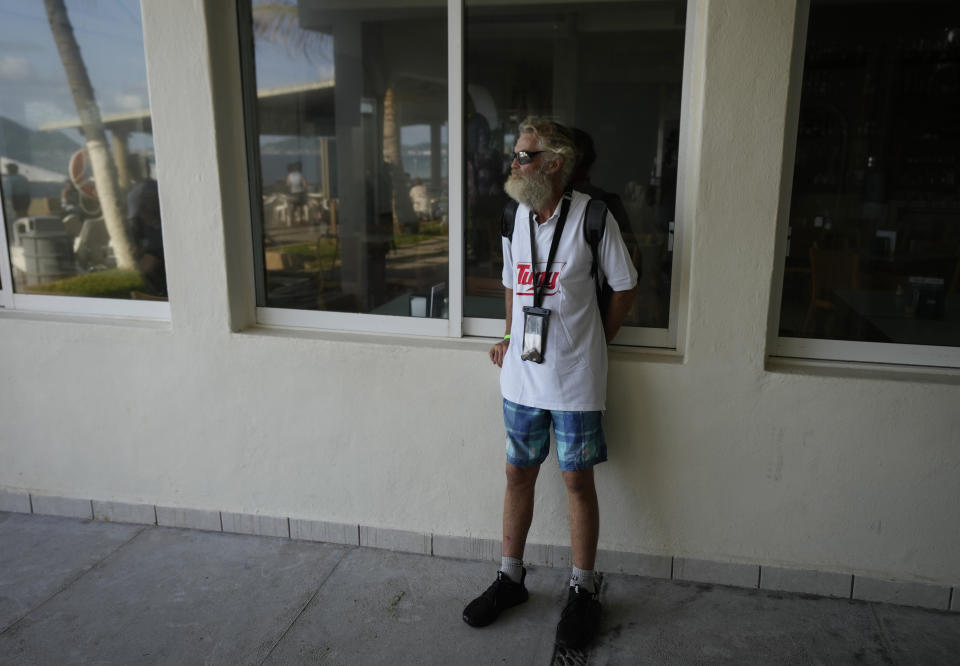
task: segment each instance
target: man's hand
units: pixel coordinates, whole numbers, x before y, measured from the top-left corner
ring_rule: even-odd
[[[489,357],[494,364],[502,368],[503,361],[509,346],[509,340],[502,340],[491,347],[489,351]]]
[[[502,368],[503,361],[509,347],[509,339],[504,339],[493,345],[489,351],[490,360],[497,366]],[[509,289],[505,289],[504,298],[505,312],[506,316],[505,325],[506,334],[510,333],[512,325],[513,290]]]

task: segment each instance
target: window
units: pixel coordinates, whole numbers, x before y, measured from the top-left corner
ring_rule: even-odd
[[[581,130],[596,158],[582,181],[612,196],[623,235],[641,272],[640,293],[620,342],[673,347],[676,337],[675,232],[679,232],[677,204],[686,13],[685,0],[549,3],[511,3],[390,0],[356,5],[335,0],[248,1],[239,5],[254,226],[258,319],[261,323],[446,335],[501,335],[504,315],[501,263],[500,215],[506,200],[503,190],[518,123],[527,115],[547,116]]]
[[[399,317],[446,319],[448,315],[449,234],[447,144],[447,26],[445,6],[438,3],[381,2],[374,9],[321,1],[288,3],[254,1],[245,22],[252,27],[253,67],[247,69],[248,90],[256,90],[255,101],[247,107],[257,132],[249,150],[255,157],[258,220],[256,258],[258,262],[258,305],[262,307]]]
[[[857,3],[813,0],[809,13],[782,284],[777,352],[786,355],[960,366],[960,230],[960,43],[960,6],[951,1]]]
[[[533,1],[493,5],[485,0],[466,0],[466,269],[464,314],[473,318],[504,318],[500,218],[506,196],[503,191],[519,123],[528,114],[552,118],[578,130],[582,152],[588,155],[574,185],[598,196],[600,191],[616,195],[611,206],[640,275],[638,296],[624,326],[667,329],[669,325],[672,282],[685,24],[685,2],[573,2],[555,6]]]
[[[4,228],[0,280],[4,306],[30,309],[170,316],[166,300],[166,277],[145,68],[139,2],[128,0],[34,3],[0,0],[0,151]],[[117,302],[132,299],[142,302],[135,304]]]

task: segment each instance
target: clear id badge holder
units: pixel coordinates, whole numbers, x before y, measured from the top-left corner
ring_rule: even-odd
[[[544,272],[534,271],[533,279],[534,291],[533,306],[523,306],[524,320],[524,332],[521,353],[521,360],[540,364],[544,362],[545,346],[547,335],[547,329],[551,310],[539,306],[543,303],[544,276],[549,275],[570,206],[571,196],[569,191],[564,193],[559,217],[554,232]],[[531,267],[537,267],[534,212],[530,210],[529,215],[529,225],[531,260]]]
[[[548,320],[551,310],[533,306],[525,306],[523,310],[524,314],[524,330],[521,360],[537,363],[542,363],[544,359],[544,349],[547,333]]]

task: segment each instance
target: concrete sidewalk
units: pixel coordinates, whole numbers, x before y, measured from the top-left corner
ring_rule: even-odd
[[[527,580],[532,598],[487,629],[470,629],[461,619],[462,606],[492,581],[495,565],[350,546],[0,512],[0,664],[302,664],[575,664],[844,664],[849,663],[960,664],[960,614],[878,604],[607,574],[602,595],[605,612],[601,636],[586,655],[555,654],[552,635],[566,594],[567,570],[531,567]]]

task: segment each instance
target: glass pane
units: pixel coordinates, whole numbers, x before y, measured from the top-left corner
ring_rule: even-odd
[[[255,80],[257,140],[254,147],[262,216],[255,236],[262,241],[258,305],[271,307],[444,318],[448,307],[447,126],[446,3],[384,0],[372,8],[355,8],[349,3],[327,0],[272,2],[251,2]]]
[[[506,198],[502,187],[508,174],[518,123],[528,115],[547,117],[582,131],[592,142],[595,159],[587,177],[575,185],[583,189],[588,185],[605,192],[640,274],[638,297],[625,325],[664,328],[668,326],[684,36],[686,3],[682,1],[575,2],[556,4],[525,2],[494,5],[484,0],[466,0],[466,193],[467,199],[465,316],[504,318],[500,217]]]
[[[960,346],[960,95],[960,5],[953,1],[840,3],[814,0],[811,7],[804,71],[780,323],[780,336],[947,346]]]
[[[0,0],[0,160],[3,172],[3,199],[14,288],[17,293],[166,300],[166,280],[139,2],[135,0],[24,2],[16,0]]]

